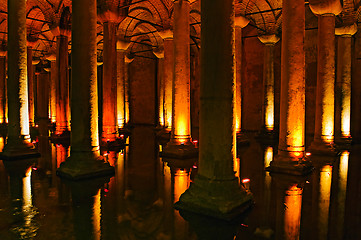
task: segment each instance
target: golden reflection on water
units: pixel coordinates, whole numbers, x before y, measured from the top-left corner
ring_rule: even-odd
[[[94,239],[96,240],[100,240],[101,238],[101,193],[100,195],[101,191],[100,188],[97,193],[94,197],[93,216],[93,223]]]
[[[318,233],[319,235],[319,239],[327,239],[328,225],[329,216],[330,198],[331,191],[332,173],[332,166],[328,165],[326,165],[321,168],[320,175],[320,180],[319,184],[320,184],[319,192],[318,207],[319,211],[318,216],[319,229]]]
[[[286,240],[290,240],[299,239],[300,231],[301,212],[302,200],[302,188],[301,188],[296,185],[293,185],[289,187],[290,188],[286,191],[285,202],[285,221],[284,228],[285,234],[285,238]]]

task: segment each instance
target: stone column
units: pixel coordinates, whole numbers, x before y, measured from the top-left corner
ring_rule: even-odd
[[[134,56],[133,58],[129,58],[126,54],[125,57],[125,67],[124,74],[125,72],[124,83],[124,90],[125,108],[125,124],[128,124],[130,120],[130,111],[129,88],[129,67],[130,63],[134,60]]]
[[[117,51],[117,118],[118,128],[122,129],[125,127],[126,121],[126,101],[125,103],[126,95],[126,86],[125,88],[126,78],[127,66],[125,60],[126,62],[126,53],[125,53],[128,48],[130,44],[130,42],[126,42],[124,41],[118,40],[116,45]]]
[[[116,140],[117,128],[117,119],[116,115],[117,109],[117,52],[116,48],[117,42],[116,37],[117,23],[108,21],[103,23],[103,86],[102,88],[103,92],[102,123],[102,137],[101,141],[103,145],[108,142],[113,142]]]
[[[41,71],[39,75],[37,83],[37,122],[39,126],[39,133],[40,137],[48,137],[48,102],[49,78],[49,73],[44,70]]]
[[[163,156],[167,157],[182,158],[191,158],[197,156],[197,152],[193,145],[191,137],[190,114],[190,44],[189,40],[190,30],[189,22],[190,8],[190,4],[188,0],[178,0],[174,2],[174,16],[173,20],[174,32],[174,71],[172,91],[172,119],[171,138],[163,151]]]
[[[32,157],[38,155],[30,141],[29,130],[28,95],[27,70],[27,52],[26,29],[26,1],[24,0],[15,1],[9,0],[8,3],[8,79],[7,83],[8,107],[8,117],[9,121],[8,128],[8,139],[0,158],[7,160],[19,157]]]
[[[164,122],[164,126],[167,131],[170,131],[172,126],[172,91],[173,93],[172,85],[174,73],[174,53],[173,32],[170,30],[166,30],[159,33],[163,40],[164,52],[163,69],[163,73],[164,99],[163,108]]]
[[[242,16],[239,16],[235,18],[235,63],[236,71],[235,73],[236,77],[235,108],[235,112],[236,130],[238,139],[244,138],[244,136],[241,137],[242,123],[242,119],[241,115],[242,109],[242,90],[241,86],[242,78],[242,53],[243,49],[242,40],[242,28],[246,27],[250,21]]]
[[[274,46],[279,40],[278,36],[274,35],[263,35],[258,37],[260,41],[264,44],[264,52],[263,75],[263,109],[262,107],[263,113],[262,118],[263,116],[264,132],[267,133],[273,133],[274,129],[274,115],[275,103],[274,99],[275,95],[274,82]]]
[[[97,15],[96,0],[74,0],[72,7],[72,72],[71,105],[72,127],[70,142],[71,142],[71,151],[70,156],[65,163],[61,165],[57,172],[60,175],[72,179],[79,179],[99,176],[114,173],[114,169],[100,160],[98,129],[98,106],[97,102],[98,98],[97,89],[97,47],[96,43],[97,29]]]
[[[361,26],[358,26],[358,30],[355,35],[354,46],[353,66],[354,66],[352,73],[353,80],[351,82],[351,124],[351,128],[352,144],[355,145],[355,144],[360,145],[361,143],[361,110],[360,112],[361,106],[361,81],[358,79],[361,74]]]
[[[29,114],[29,123],[32,128],[34,125],[34,80],[34,76],[32,58],[32,53],[33,45],[28,43],[27,52],[27,67],[28,87],[28,96],[29,102],[28,100]]]
[[[270,171],[281,172],[295,174],[303,174],[307,172],[311,169],[308,162],[302,162],[298,161],[304,157],[305,147],[305,54],[304,49],[305,27],[305,4],[303,0],[283,0],[282,11],[283,16],[282,27],[282,51],[281,60],[282,64],[281,79],[280,113],[279,142],[278,153],[270,165]]]
[[[175,208],[188,210],[223,219],[231,219],[250,206],[251,197],[244,188],[240,186],[233,169],[234,162],[236,158],[235,153],[236,137],[234,113],[234,87],[235,81],[234,66],[235,62],[234,55],[235,50],[234,43],[234,0],[215,0],[213,1],[202,1],[201,9],[202,13],[201,52],[201,58],[202,66],[201,71],[200,96],[200,130],[198,174],[188,190],[181,197]]]
[[[2,54],[0,54],[0,124],[5,124],[6,122],[6,54],[5,56],[6,53]]]
[[[351,138],[350,130],[351,100],[351,64],[352,54],[351,50],[352,36],[356,33],[357,29],[357,24],[352,25],[334,29],[335,33],[338,37],[337,56],[337,72],[335,90],[335,142],[340,144],[350,142]]]
[[[310,8],[314,14],[318,15],[318,48],[317,71],[316,107],[315,120],[315,126],[314,139],[309,150],[314,154],[334,154],[333,142],[334,140],[334,95],[335,73],[335,15],[339,14],[342,10],[339,0],[332,0],[331,3],[336,4],[332,8],[326,7],[321,4],[320,5],[318,0],[314,6],[312,0],[310,3]]]
[[[50,72],[51,76],[50,81],[50,104],[51,118],[51,122],[54,123],[56,122],[56,71],[56,56],[55,59],[50,61],[51,63],[51,68]]]
[[[163,128],[165,126],[164,122],[164,83],[163,79],[164,59],[164,50],[162,49],[155,49],[154,51],[153,49],[153,53],[157,58],[158,60],[157,65],[157,87],[158,115],[158,119],[157,124],[159,128]]]
[[[70,135],[69,130],[70,117],[69,100],[69,82],[68,59],[68,36],[64,35],[59,35],[55,38],[57,39],[56,60],[56,76],[55,81],[56,93],[55,91],[56,99],[56,127],[55,136],[52,136],[57,139],[64,138],[69,138]]]

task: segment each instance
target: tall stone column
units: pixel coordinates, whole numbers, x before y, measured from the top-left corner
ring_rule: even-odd
[[[350,130],[351,114],[351,64],[352,54],[351,50],[352,36],[356,33],[357,29],[357,25],[353,23],[353,25],[341,27],[335,29],[335,33],[338,37],[337,56],[337,72],[335,90],[335,143],[340,144],[350,142],[351,138]]]
[[[235,118],[236,124],[237,140],[244,140],[246,136],[242,136],[241,132],[242,128],[242,113],[241,115],[242,109],[242,73],[242,54],[243,50],[242,39],[242,28],[246,27],[250,21],[242,16],[239,16],[235,18],[235,66],[236,71],[235,73],[236,77],[235,108]]]
[[[164,59],[164,50],[162,49],[155,49],[154,51],[153,49],[153,54],[157,57],[158,61],[157,62],[157,91],[158,117],[157,125],[159,128],[163,128],[165,124],[164,123],[164,83],[163,79]]]
[[[50,84],[50,108],[51,116],[50,114],[51,122],[54,123],[56,122],[56,71],[56,56],[54,60],[50,60],[51,64],[50,75],[51,73]]]
[[[333,0],[328,4],[335,4],[332,7],[324,6],[317,1],[313,6],[313,1],[310,2],[310,8],[314,14],[318,15],[318,46],[317,73],[316,106],[314,139],[309,150],[314,154],[334,154],[333,142],[334,140],[334,106],[335,108],[334,100],[335,70],[335,16],[341,12],[342,8],[340,2],[337,0]]]
[[[103,88],[102,86],[103,92],[102,123],[102,137],[101,141],[103,145],[108,142],[113,142],[116,140],[117,130],[117,68],[117,52],[116,48],[117,42],[116,36],[117,24],[114,22],[108,21],[103,23]]]
[[[9,121],[8,128],[8,140],[3,150],[1,158],[5,160],[28,157],[32,157],[38,155],[30,141],[29,130],[28,95],[27,70],[27,52],[26,29],[26,1],[24,0],[15,1],[9,0],[8,3],[8,79],[7,83],[8,107],[8,117]]]
[[[351,84],[351,125],[350,127],[352,139],[352,144],[355,145],[355,144],[360,145],[361,143],[361,110],[360,112],[361,106],[361,82],[358,77],[361,75],[361,26],[358,26],[358,30],[356,34],[355,33],[354,50],[353,63],[354,69],[352,72],[353,81],[352,79]]]
[[[281,60],[282,64],[281,79],[280,113],[279,142],[278,153],[270,165],[270,171],[279,172],[283,172],[293,174],[304,174],[310,170],[309,162],[299,162],[304,157],[305,147],[305,54],[304,49],[305,27],[305,4],[303,0],[284,0],[282,4],[282,12],[283,16],[282,27],[282,51]]]
[[[159,32],[159,34],[163,40],[164,51],[163,70],[163,83],[164,89],[163,106],[164,126],[167,131],[170,131],[172,126],[172,101],[173,103],[172,94],[173,92],[172,85],[174,73],[174,48],[173,33],[170,29],[163,31]]]
[[[130,44],[130,42],[126,42],[124,41],[118,40],[116,45],[117,49],[117,118],[118,128],[122,129],[125,127],[126,123],[126,89],[125,85],[126,83],[126,74],[127,70],[126,57],[126,51],[128,48]]]
[[[28,42],[27,53],[27,68],[28,88],[28,97],[29,117],[29,121],[30,127],[33,127],[34,125],[34,80],[34,74],[33,70],[32,55],[33,44],[29,43]]]
[[[49,73],[44,70],[41,71],[39,75],[37,83],[37,122],[39,126],[39,133],[40,137],[48,137],[48,122],[49,118],[48,111],[49,82]]]
[[[231,219],[250,206],[252,197],[239,183],[238,179],[235,175],[233,166],[236,158],[235,154],[236,134],[234,112],[234,88],[235,80],[234,67],[235,63],[234,54],[235,50],[234,43],[234,0],[215,0],[213,1],[202,1],[201,9],[202,13],[201,50],[201,59],[202,65],[201,72],[200,95],[201,95],[199,157],[198,174],[188,190],[182,195],[176,204],[176,208],[183,209],[223,219]]]
[[[274,48],[275,44],[280,40],[276,35],[272,34],[273,35],[263,35],[258,37],[260,41],[264,44],[264,52],[263,75],[263,103],[262,114],[264,127],[263,131],[267,134],[272,134],[274,130],[275,103],[274,74]]]
[[[6,122],[6,52],[0,54],[0,124],[5,124]]]
[[[171,138],[163,151],[163,156],[177,158],[191,158],[197,156],[197,151],[194,146],[191,139],[190,110],[190,41],[189,43],[190,35],[189,17],[190,13],[190,4],[188,0],[178,0],[174,2],[174,16],[173,20],[174,40],[174,69],[173,83],[172,90],[172,119]]]
[[[114,173],[114,169],[100,159],[98,129],[98,113],[97,72],[97,47],[96,43],[97,29],[97,15],[96,0],[74,0],[72,7],[72,72],[71,105],[72,127],[70,142],[71,142],[71,149],[70,156],[65,163],[61,165],[57,172],[60,175],[72,179],[78,179],[101,176]]]

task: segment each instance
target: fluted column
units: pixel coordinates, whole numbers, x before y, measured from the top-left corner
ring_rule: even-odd
[[[100,156],[99,150],[98,119],[97,68],[97,47],[96,43],[97,31],[97,15],[96,0],[74,0],[72,3],[72,60],[71,105],[72,127],[70,142],[71,142],[71,151],[70,156],[65,163],[61,165],[57,172],[59,175],[73,179],[77,179],[93,177],[114,173],[114,169],[102,161],[98,161]]]
[[[239,183],[238,179],[235,175],[233,166],[236,158],[235,154],[236,136],[234,113],[234,92],[235,76],[234,71],[235,61],[234,54],[235,50],[234,41],[234,0],[215,0],[213,1],[202,1],[202,5],[201,58],[202,65],[201,72],[200,95],[200,130],[198,174],[190,187],[181,197],[175,207],[229,220],[236,215],[241,213],[240,209],[246,209],[251,201],[251,197]]]
[[[126,57],[126,51],[131,43],[119,40],[117,42],[117,98],[117,118],[118,128],[122,129],[123,128],[125,127],[126,121],[126,95],[127,93],[125,85],[126,85],[126,74],[127,70]]]
[[[15,1],[9,0],[8,3],[8,79],[7,83],[8,107],[8,117],[9,121],[8,128],[8,139],[1,156],[4,159],[10,159],[20,157],[37,155],[30,142],[29,129],[28,96],[27,69],[27,53],[26,30],[26,1],[24,0]]]
[[[242,109],[242,82],[242,54],[243,50],[242,37],[242,28],[246,27],[250,21],[242,16],[239,16],[235,18],[235,71],[236,79],[235,102],[235,111],[236,131],[238,136],[240,137],[241,132],[242,128],[242,113],[241,115]]]
[[[310,167],[298,161],[304,157],[305,145],[305,53],[304,49],[305,27],[305,4],[303,0],[284,0],[282,4],[282,49],[281,62],[282,64],[281,79],[280,114],[279,139],[278,153],[275,157],[270,166],[270,171],[276,171],[295,174],[302,174],[309,171]]]
[[[264,44],[264,51],[263,74],[263,104],[262,113],[264,128],[265,133],[273,133],[274,129],[275,104],[274,73],[274,46],[279,40],[278,36],[274,35],[263,35],[258,37],[260,41]]]
[[[336,5],[331,7],[324,6],[317,1],[314,5],[312,0],[310,3],[310,8],[318,17],[318,46],[317,73],[316,106],[314,139],[309,150],[314,154],[334,154],[333,144],[334,138],[334,106],[335,108],[334,100],[335,70],[335,16],[341,12],[342,10],[339,0],[328,1]]]
[[[6,54],[5,52],[0,54],[0,124],[5,124],[6,122]]]
[[[116,137],[117,129],[117,119],[116,115],[117,109],[117,65],[116,34],[117,24],[114,22],[108,21],[103,23],[103,77],[103,98],[102,105],[103,103],[102,111],[103,109],[102,116],[102,140],[101,138],[102,143],[111,142],[115,141]]]
[[[352,55],[351,48],[352,36],[356,33],[357,29],[357,25],[353,23],[353,25],[341,27],[335,29],[335,33],[338,37],[337,56],[337,72],[335,90],[335,143],[345,143],[351,140],[350,128],[351,116],[351,63]]]

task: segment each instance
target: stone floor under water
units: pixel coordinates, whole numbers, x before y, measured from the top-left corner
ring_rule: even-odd
[[[152,127],[134,127],[128,141],[129,145],[121,152],[101,152],[115,169],[115,175],[86,181],[68,182],[56,176],[56,170],[69,154],[69,149],[61,145],[55,145],[44,139],[39,139],[37,146],[42,154],[42,158],[24,161],[0,163],[0,239],[66,239],[154,239],[158,240],[167,239],[183,240],[202,239],[277,239],[361,239],[361,233],[358,229],[361,223],[361,152],[341,150],[339,156],[334,159],[311,157],[315,170],[308,177],[295,177],[284,175],[270,174],[264,170],[278,150],[274,146],[261,145],[250,135],[251,144],[238,149],[239,157],[235,165],[235,172],[254,195],[255,206],[235,221],[227,222],[175,210],[172,205],[188,187],[197,171],[196,165],[189,169],[170,167],[158,157],[159,147],[155,140],[156,135]]]

